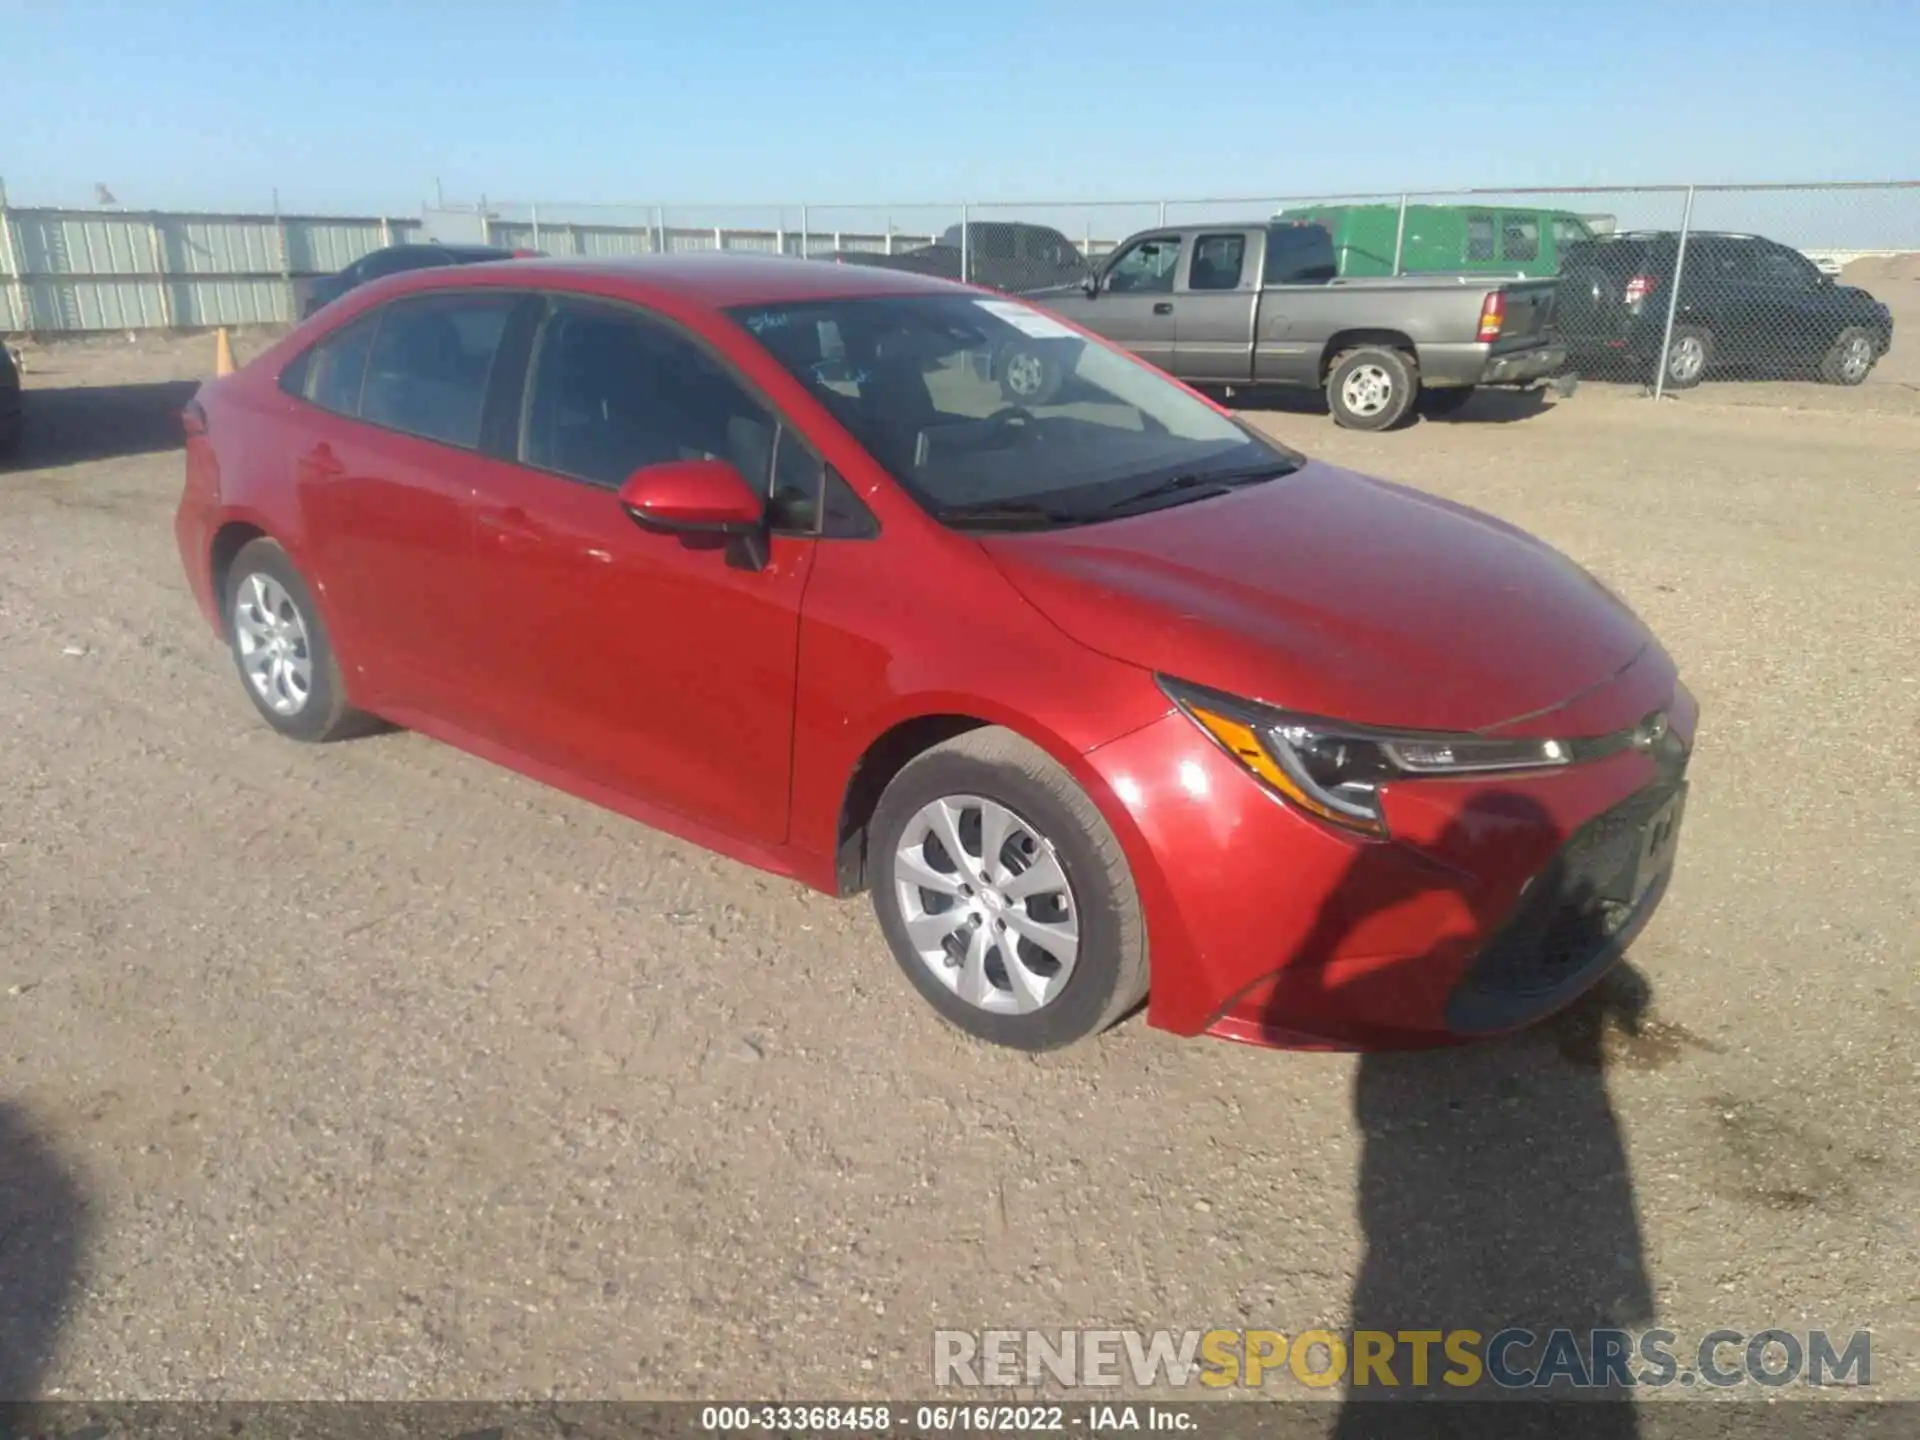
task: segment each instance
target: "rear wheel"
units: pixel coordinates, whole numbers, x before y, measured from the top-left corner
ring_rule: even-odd
[[[1857,385],[1862,383],[1872,371],[1876,360],[1873,338],[1865,328],[1854,326],[1842,330],[1822,360],[1819,369],[1820,378],[1828,384]]]
[[[1384,431],[1401,423],[1410,411],[1419,389],[1418,376],[1411,355],[1383,346],[1365,346],[1342,353],[1333,362],[1325,389],[1332,418],[1342,427],[1368,431]]]
[[[230,648],[246,693],[266,722],[285,737],[319,743],[366,729],[370,720],[349,707],[335,657],[308,586],[283,549],[270,539],[257,539],[242,547],[229,569],[225,609]]]
[[[1003,396],[1012,403],[1028,407],[1048,404],[1057,396],[1064,382],[1064,373],[1059,363],[1037,348],[1016,344],[1003,352],[1001,357],[1000,380]]]
[[[1699,385],[1713,357],[1713,339],[1710,331],[1700,326],[1684,325],[1674,327],[1665,360],[1665,389],[1686,389]]]
[[[1146,936],[1131,874],[1112,831],[1074,780],[1043,751],[1008,730],[994,727],[966,733],[915,758],[891,781],[869,827],[874,909],[896,959],[916,989],[953,1025],[992,1043],[1030,1051],[1055,1049],[1096,1033],[1128,1013],[1147,992]]]

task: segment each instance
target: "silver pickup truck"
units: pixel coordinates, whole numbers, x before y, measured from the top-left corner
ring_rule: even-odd
[[[1175,227],[1142,232],[1120,245],[1084,283],[1024,292],[1022,297],[1114,341],[1185,382],[1202,388],[1323,387],[1335,421],[1350,428],[1383,431],[1401,422],[1415,406],[1432,415],[1458,409],[1478,386],[1531,387],[1550,382],[1565,392],[1566,347],[1554,329],[1555,280],[1459,275],[1338,278],[1331,237],[1315,224],[1258,222]],[[1003,393],[1015,404],[1047,403],[1067,380],[1041,340],[997,359]]]

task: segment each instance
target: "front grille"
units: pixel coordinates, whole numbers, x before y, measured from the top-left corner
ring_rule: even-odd
[[[1630,902],[1640,846],[1647,822],[1681,789],[1682,774],[1670,772],[1577,830],[1549,864],[1528,883],[1512,916],[1480,954],[1464,985],[1486,996],[1521,998],[1550,993],[1590,962],[1635,918]]]

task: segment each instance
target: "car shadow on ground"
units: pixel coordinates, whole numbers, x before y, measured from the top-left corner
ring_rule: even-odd
[[[0,1101],[0,1402],[36,1400],[77,1287],[90,1229],[90,1214],[80,1182],[20,1107]],[[4,1411],[0,1411],[0,1437],[11,1433]]]
[[[1651,986],[1622,960],[1572,1006],[1514,1035],[1464,1046],[1364,1053],[1357,1066],[1352,1105],[1362,1144],[1356,1204],[1365,1252],[1352,1291],[1350,1321],[1356,1353],[1362,1331],[1391,1337],[1385,1368],[1350,1386],[1333,1433],[1343,1440],[1404,1435],[1473,1437],[1532,1432],[1506,1404],[1494,1430],[1482,1401],[1585,1398],[1568,1419],[1529,1410],[1547,1435],[1618,1440],[1639,1435],[1638,1413],[1621,1388],[1520,1390],[1498,1382],[1553,1358],[1552,1332],[1564,1330],[1590,1374],[1592,1329],[1651,1324],[1653,1300],[1631,1175],[1607,1083],[1610,1030],[1637,1033],[1651,1005]],[[1294,962],[1316,976],[1370,917],[1437,893],[1455,894],[1479,934],[1493,933],[1508,920],[1465,874],[1436,866],[1424,875],[1365,846],[1325,904]],[[1304,981],[1314,997],[1357,1004],[1369,1015],[1392,1016],[1413,996],[1442,1004],[1469,941],[1444,941],[1430,954],[1367,971],[1330,992],[1326,978]],[[1524,794],[1495,791],[1469,804],[1431,847],[1471,871],[1474,847],[1501,844],[1510,823],[1557,837],[1543,810]],[[1584,878],[1562,872],[1561,851],[1546,862],[1528,895],[1566,898],[1538,913],[1584,917],[1607,913]],[[1591,956],[1607,936],[1581,918],[1555,932],[1558,953]],[[1440,1335],[1478,1331],[1480,1374],[1448,1355]],[[1494,1375],[1488,1341],[1511,1327],[1538,1338],[1501,1347],[1507,1368]],[[1267,1022],[1280,1030],[1302,998],[1271,1003]],[[1408,1332],[1429,1332],[1431,1346],[1422,1376]],[[1486,952],[1535,958],[1549,946]],[[1540,972],[1515,964],[1516,985]]]
[[[14,469],[46,468],[179,449],[185,444],[180,411],[198,389],[199,381],[184,380],[114,385],[28,388],[23,395],[24,432],[20,450],[9,466]]]
[[[1415,410],[1395,428],[1402,429],[1419,424],[1504,424],[1533,419],[1551,409],[1555,402],[1548,391],[1540,389],[1518,391],[1479,388],[1458,410],[1446,415],[1427,415],[1417,400]],[[1215,395],[1231,409],[1257,413],[1286,413],[1329,418],[1329,409],[1324,395],[1301,388],[1236,393],[1229,397]]]

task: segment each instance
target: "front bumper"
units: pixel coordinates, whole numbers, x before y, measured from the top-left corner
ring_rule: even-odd
[[[1638,861],[1636,817],[1651,815],[1680,782],[1696,719],[1695,703],[1664,663],[1643,662],[1580,707],[1578,734],[1608,733],[1614,724],[1589,724],[1604,709],[1625,726],[1662,707],[1671,713],[1671,742],[1663,754],[1629,750],[1553,773],[1400,782],[1384,795],[1392,841],[1366,841],[1312,821],[1271,796],[1178,713],[1088,755],[1137,829],[1128,846],[1147,923],[1154,971],[1147,1018],[1161,1029],[1294,1048],[1343,1049],[1408,1048],[1456,1043],[1528,1025],[1584,993],[1617,959],[1661,902],[1666,871],[1634,897],[1621,854]]]

